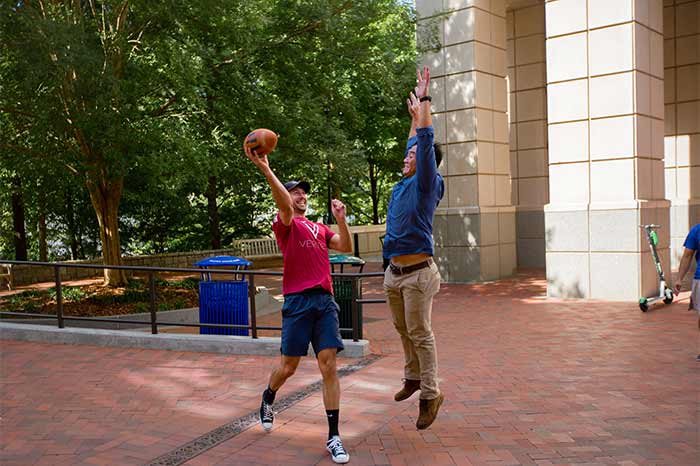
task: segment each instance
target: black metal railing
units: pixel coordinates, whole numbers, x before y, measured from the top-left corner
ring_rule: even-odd
[[[281,327],[257,325],[255,296],[256,292],[255,276],[282,276],[282,272],[251,270],[237,270],[190,268],[138,266],[122,266],[95,264],[82,264],[51,262],[0,260],[0,264],[37,266],[36,267],[53,267],[56,295],[56,315],[22,312],[0,311],[0,316],[10,316],[36,318],[55,318],[59,328],[65,328],[65,321],[85,321],[145,325],[144,321],[98,317],[64,316],[63,307],[61,268],[77,268],[122,270],[136,272],[146,272],[148,277],[150,324],[152,334],[158,334],[158,326],[204,327],[230,329],[249,329],[253,339],[257,339],[259,330],[281,331]],[[157,302],[155,274],[160,272],[195,274],[210,273],[248,276],[248,294],[250,318],[248,325],[213,323],[201,323],[165,322],[159,321],[157,315]],[[363,330],[360,324],[363,304],[385,303],[385,299],[373,298],[359,298],[363,279],[383,276],[383,272],[366,272],[362,273],[331,273],[332,277],[339,277],[352,280],[352,293],[351,312],[352,328],[341,328],[340,331],[352,331],[352,340],[357,341],[363,338]]]

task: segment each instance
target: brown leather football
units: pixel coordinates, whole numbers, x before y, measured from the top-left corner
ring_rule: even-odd
[[[278,137],[276,133],[268,129],[260,128],[252,131],[247,135],[244,141],[244,147],[248,148],[253,152],[260,156],[266,155],[273,151],[277,145]]]

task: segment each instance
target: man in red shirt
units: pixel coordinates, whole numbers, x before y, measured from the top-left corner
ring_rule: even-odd
[[[266,432],[272,429],[274,417],[272,407],[276,393],[288,378],[293,375],[301,359],[308,351],[308,344],[312,344],[323,380],[323,398],[329,425],[329,433],[326,447],[335,463],[346,463],[350,460],[340,438],[338,428],[340,393],[340,386],[336,368],[336,354],[344,348],[339,329],[339,308],[333,297],[328,248],[349,253],[353,248],[346,220],[346,210],[344,204],[336,199],[332,200],[332,211],[340,230],[339,234],[334,233],[325,225],[306,219],[307,197],[311,185],[304,181],[292,181],[282,184],[270,168],[267,156],[259,156],[244,147],[247,156],[260,170],[266,178],[271,188],[273,197],[279,210],[272,227],[284,258],[283,287],[284,298],[280,365],[272,372],[267,389],[263,392],[259,418]]]

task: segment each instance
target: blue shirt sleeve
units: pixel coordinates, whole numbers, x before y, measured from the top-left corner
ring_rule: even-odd
[[[409,137],[406,144],[404,156],[406,156],[407,155],[410,148],[417,144],[417,140],[418,140],[417,136],[412,136],[410,137]]]
[[[428,192],[433,189],[438,173],[433,145],[434,137],[434,131],[432,126],[422,128],[417,128],[417,135],[416,172],[418,187],[421,192]]]
[[[688,249],[696,251],[699,249],[700,235],[700,224],[693,227],[689,233],[686,238],[683,246]]]

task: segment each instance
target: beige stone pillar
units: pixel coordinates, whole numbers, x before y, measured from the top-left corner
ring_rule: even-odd
[[[664,5],[664,41],[665,133],[665,177],[666,196],[671,202],[671,266],[676,269],[683,251],[683,243],[690,228],[694,225],[700,223],[700,0],[686,1],[665,0]]]
[[[517,251],[518,267],[529,268],[545,268],[545,258],[544,206],[549,199],[546,104],[545,13],[544,1],[516,4],[515,9],[507,10],[507,53],[509,105],[510,161],[512,189],[512,201],[517,210],[516,217]]]
[[[546,260],[548,295],[555,296],[631,300],[658,292],[655,271],[646,241],[638,225],[652,223],[661,224],[659,250],[664,268],[669,276],[669,202],[664,199],[663,152],[664,119],[663,98],[663,16],[661,0],[555,0],[546,2],[548,123],[550,202],[545,208]]]
[[[431,67],[434,120],[437,142],[443,145],[444,157],[441,171],[445,179],[446,193],[435,216],[434,231],[437,261],[443,280],[450,282],[489,280],[512,275],[516,267],[515,210],[511,203],[507,110],[506,73],[506,27],[504,0],[417,0],[416,5],[419,16],[419,30],[432,24],[436,26],[442,46],[438,52],[424,57],[424,62]]]

